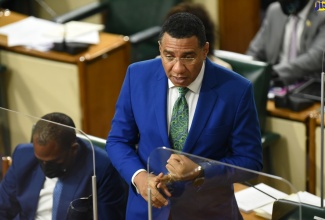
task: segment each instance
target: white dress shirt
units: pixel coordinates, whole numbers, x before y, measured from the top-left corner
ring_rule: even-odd
[[[44,182],[43,187],[40,192],[37,209],[36,212],[35,216],[35,220],[51,220],[52,218],[53,195],[54,188],[58,179],[59,178],[49,178],[47,176]]]
[[[204,73],[205,66],[205,62],[204,61],[200,72],[196,79],[187,87],[189,90],[185,96],[188,104],[189,110],[189,123],[188,130],[190,130],[194,115],[201,87]],[[168,87],[169,85],[168,98],[167,109],[168,109],[167,113],[168,133],[169,135],[170,123],[174,104],[179,96],[179,92],[176,86],[168,79]]]

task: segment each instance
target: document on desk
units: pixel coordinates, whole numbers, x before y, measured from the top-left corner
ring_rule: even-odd
[[[36,18],[31,16],[27,18],[13,23],[0,28],[0,34],[7,35],[7,41],[8,47],[17,46],[24,46],[33,48],[37,48],[41,50],[47,50],[51,48],[53,43],[53,39],[44,36],[44,34],[52,29],[57,27],[58,24],[45,20]]]
[[[2,27],[0,29],[0,34],[7,36],[7,42],[9,47],[16,46],[23,46],[34,49],[44,51],[51,49],[53,47],[53,43],[58,42],[62,42],[64,38],[66,42],[78,42],[82,43],[95,44],[99,43],[99,35],[98,31],[103,30],[103,25],[84,23],[86,22],[72,22],[65,24],[58,24],[54,22],[30,16],[24,19]]]
[[[305,191],[300,191],[297,193],[295,193],[288,196],[284,198],[283,199],[307,204],[320,207],[320,197],[317,196]],[[272,219],[273,203],[273,202],[264,206],[254,209],[255,214],[259,216],[263,217],[267,219]]]
[[[283,198],[288,196],[288,194],[287,194],[267,185],[263,183],[259,183],[261,184],[258,184],[253,187],[249,187],[235,193],[235,198],[236,198],[239,209],[244,212],[249,212],[253,210],[266,205],[272,203],[277,199]]]

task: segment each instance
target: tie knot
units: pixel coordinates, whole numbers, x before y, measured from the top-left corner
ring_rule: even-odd
[[[178,87],[179,94],[182,96],[185,96],[186,94],[189,90],[187,87]]]

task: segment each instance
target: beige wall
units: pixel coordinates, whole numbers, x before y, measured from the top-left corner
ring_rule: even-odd
[[[219,29],[218,26],[219,23],[218,18],[218,0],[191,0],[191,2],[198,3],[204,5],[210,15],[210,16],[214,22],[217,30]],[[215,46],[216,48],[214,49],[218,49],[219,47],[219,41],[216,41]]]
[[[218,18],[217,14],[218,16],[217,10],[218,12],[218,0],[217,1],[215,0],[192,0],[192,2],[199,3],[203,4],[206,8],[214,22],[217,24],[218,24]]]

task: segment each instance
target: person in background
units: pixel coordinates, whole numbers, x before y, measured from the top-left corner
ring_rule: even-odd
[[[172,15],[179,12],[186,12],[191,13],[195,15],[199,18],[200,18],[203,23],[205,27],[206,35],[207,42],[209,42],[209,48],[208,57],[214,62],[229,69],[232,69],[231,65],[228,63],[220,59],[214,55],[216,37],[217,33],[214,22],[212,20],[208,12],[205,7],[201,4],[199,3],[183,2],[171,8],[167,15],[167,18]]]
[[[142,220],[148,218],[148,187],[150,187],[153,207],[153,219],[168,219],[170,214],[168,201],[164,196],[173,196],[164,187],[162,192],[156,188],[164,178],[160,175],[149,174],[146,170],[148,158],[153,151],[162,146],[179,151],[259,171],[262,169],[262,150],[260,129],[254,99],[252,83],[238,74],[214,63],[208,58],[209,48],[203,23],[195,14],[181,12],[172,15],[164,22],[159,38],[160,58],[134,63],[129,66],[116,105],[116,109],[111,128],[107,138],[106,149],[114,165],[129,185],[129,194],[126,218],[132,220]],[[222,219],[242,219],[234,196],[232,183],[223,187],[223,193],[229,195],[225,200],[214,202],[220,204],[213,210],[218,213],[214,217]],[[189,170],[197,170],[190,176],[185,180],[194,182],[204,174],[199,165],[188,159],[180,160],[177,154],[172,154],[167,163],[175,168],[169,170],[171,176],[184,176],[176,171],[179,166]]]
[[[263,21],[263,18],[264,20],[266,10],[271,3],[277,1],[275,0],[260,0],[261,14],[261,21]]]
[[[44,116],[36,124],[33,130],[32,137],[32,143],[22,144],[18,145],[15,149],[12,158],[12,163],[0,185],[0,219],[51,219],[56,220],[69,219],[68,210],[71,202],[85,197],[89,199],[89,204],[85,208],[91,210],[92,206],[92,201],[91,197],[92,193],[93,159],[93,150],[90,144],[76,136],[75,127],[74,123],[71,118],[62,113],[51,113]],[[99,219],[124,219],[126,205],[127,195],[123,186],[125,183],[111,163],[105,151],[98,147],[94,146],[96,173],[97,177],[98,215]],[[83,218],[77,217],[71,219],[92,219],[92,211],[87,213],[82,213]],[[56,194],[57,188],[61,188],[61,193]],[[77,216],[77,212],[72,216]]]
[[[325,13],[315,11],[314,5],[314,1],[310,0],[280,0],[270,4],[268,8],[262,25],[258,32],[250,44],[246,54],[253,56],[257,60],[267,62],[273,65],[273,72],[272,76],[274,80],[280,79],[290,84],[314,77],[319,77],[322,70],[323,57],[323,53],[325,49]]]

